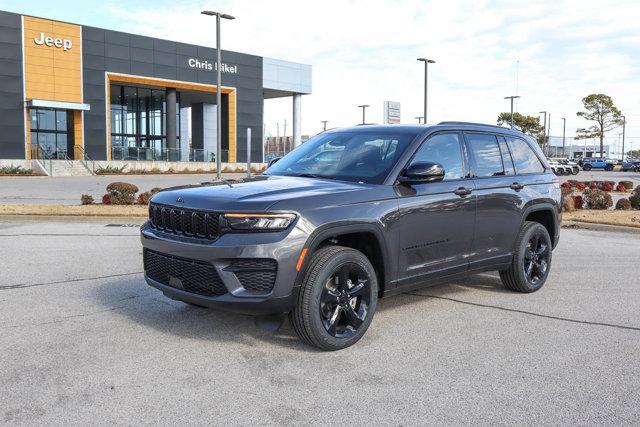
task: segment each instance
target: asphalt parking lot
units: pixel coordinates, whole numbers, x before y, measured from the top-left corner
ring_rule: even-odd
[[[536,294],[524,295],[505,291],[494,274],[487,274],[381,301],[373,325],[359,344],[341,352],[323,353],[306,346],[296,339],[288,323],[276,334],[258,330],[250,317],[196,308],[170,300],[144,283],[141,271],[141,251],[136,224],[122,224],[122,220],[66,222],[0,219],[2,274],[0,281],[0,385],[0,421],[15,424],[188,424],[299,424],[303,423],[398,424],[480,423],[485,424],[634,424],[640,423],[640,266],[640,242],[639,235],[563,229],[548,284]]]

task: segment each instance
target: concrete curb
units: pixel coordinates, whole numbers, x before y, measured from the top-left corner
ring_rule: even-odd
[[[604,224],[591,223],[587,222],[577,221],[569,220],[571,221],[562,221],[561,228],[578,229],[582,229],[595,231],[612,232],[631,233],[636,234],[640,234],[640,228],[624,226]]]

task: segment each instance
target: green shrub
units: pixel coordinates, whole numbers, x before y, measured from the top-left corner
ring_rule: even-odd
[[[96,167],[95,173],[99,175],[118,174],[123,174],[125,169],[126,169],[126,166],[118,167],[110,165],[106,165],[108,166],[101,166],[97,168]]]
[[[615,207],[616,210],[631,210],[631,201],[630,203],[629,199],[623,198],[621,199],[619,199],[616,204]]]
[[[160,192],[163,189],[159,187],[155,187],[151,189],[150,192],[153,195]]]
[[[129,205],[134,204],[135,200],[135,193],[109,193],[110,204],[115,205]]]
[[[84,205],[89,205],[94,203],[94,198],[90,195],[85,194],[81,195],[81,204]]]
[[[584,191],[584,202],[587,209],[607,209],[613,205],[612,198],[610,194],[604,191],[596,189],[589,189]]]
[[[25,169],[21,166],[15,166],[11,165],[9,166],[4,166],[0,167],[0,175],[32,175],[34,170],[30,169]]]
[[[122,193],[138,193],[138,187],[132,184],[127,183],[123,182],[114,182],[109,184],[106,188],[108,192],[113,193],[111,192]]]
[[[152,196],[151,192],[143,192],[139,194],[137,199],[137,203],[143,205],[148,205],[151,197],[153,197]]]

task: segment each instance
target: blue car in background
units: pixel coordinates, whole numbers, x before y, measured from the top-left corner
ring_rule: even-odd
[[[606,171],[613,171],[614,167],[614,163],[610,160],[599,158],[583,158],[582,169],[585,171],[589,171],[593,169],[603,169]]]

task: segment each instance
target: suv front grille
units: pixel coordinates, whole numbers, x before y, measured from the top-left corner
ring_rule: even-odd
[[[227,290],[219,276],[213,265],[205,262],[177,257],[170,255],[160,253],[145,249],[143,253],[145,274],[150,278],[166,286],[168,286],[205,296],[220,296],[227,293]]]
[[[245,290],[259,294],[267,294],[272,291],[275,283],[277,271],[277,264],[275,260],[271,259],[236,259],[224,270],[231,271],[234,273]]]
[[[180,208],[152,203],[149,206],[149,216],[151,227],[167,233],[201,239],[216,240],[219,236],[219,213]]]

